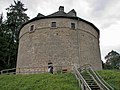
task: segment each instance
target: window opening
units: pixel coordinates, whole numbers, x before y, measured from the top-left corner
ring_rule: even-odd
[[[56,27],[56,22],[52,22],[51,25],[51,27]]]
[[[71,29],[75,29],[75,23],[71,23]]]
[[[34,30],[34,25],[31,25],[29,31],[29,32],[33,32]]]

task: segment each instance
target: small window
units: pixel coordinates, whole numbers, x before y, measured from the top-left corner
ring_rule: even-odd
[[[31,25],[29,31],[29,32],[33,32],[35,30],[35,26],[33,25]]]
[[[75,23],[71,23],[71,29],[75,29]]]
[[[51,27],[56,27],[56,22],[51,22]]]

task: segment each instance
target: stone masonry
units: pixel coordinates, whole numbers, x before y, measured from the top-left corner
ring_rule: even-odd
[[[17,64],[17,68],[21,69],[22,70],[21,68],[32,68],[36,67],[47,66],[49,62],[52,62],[54,66],[65,66],[64,68],[68,69],[69,71],[71,65],[76,64],[80,66],[84,65],[85,64],[91,64],[94,68],[96,70],[102,69],[102,65],[100,52],[99,41],[99,31],[93,24],[79,18],[75,16],[71,16],[58,15],[57,17],[56,13],[51,16],[45,16],[41,15],[40,17],[35,17],[38,19],[34,19],[23,25],[21,28],[19,36],[19,46]],[[32,32],[29,31],[31,25],[34,25],[34,31]],[[51,27],[51,22],[56,22],[56,27]],[[75,28],[73,30],[71,27],[71,23],[73,23],[75,24]],[[65,11],[58,11],[59,13]],[[56,69],[53,70],[57,70],[57,67]]]

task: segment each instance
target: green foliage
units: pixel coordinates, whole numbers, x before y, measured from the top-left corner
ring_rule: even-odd
[[[116,90],[120,90],[120,72],[119,71],[111,70],[100,70],[102,71],[98,71],[98,72],[104,80],[108,83]]]
[[[28,21],[29,17],[28,17],[26,13],[25,15],[25,11],[28,10],[24,8],[24,3],[23,5],[21,1],[16,1],[18,2],[14,1],[14,3],[15,5],[10,4],[12,5],[8,6],[10,7],[5,10],[9,11],[7,13],[7,24],[9,28],[9,31],[12,32],[12,36],[17,43],[18,39],[18,34],[20,26],[27,21]]]
[[[106,58],[106,63],[104,64],[104,68],[107,69],[120,69],[120,54],[115,51],[112,50],[112,51],[107,54],[109,55],[106,55],[105,60]]]
[[[7,18],[4,22],[3,19],[2,13],[0,16],[0,49],[1,47],[0,52],[0,70],[9,68],[13,68],[16,67],[17,54],[18,46],[19,29],[21,25],[27,21],[28,21],[29,18],[25,12],[27,9],[24,8],[24,4],[21,3],[23,2],[16,0],[18,1],[14,1],[14,5],[12,4],[6,9],[7,11]]]
[[[5,30],[8,28],[5,26],[5,21],[4,23],[2,19],[3,19],[2,13],[0,17],[1,17],[0,20],[1,18],[0,22],[1,20],[0,25],[0,70],[5,68],[7,64],[6,60],[8,49],[9,33],[8,35]]]
[[[77,81],[75,78],[75,77],[72,73],[56,74],[45,73],[41,74],[31,74],[27,75],[29,74],[24,75],[20,74],[22,75],[18,74],[20,75],[0,75],[0,90],[79,90],[78,86]]]

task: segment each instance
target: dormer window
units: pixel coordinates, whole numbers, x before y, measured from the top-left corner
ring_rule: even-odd
[[[51,22],[51,27],[56,27],[56,22]]]
[[[71,23],[71,29],[75,29],[75,23]]]
[[[35,30],[35,25],[31,25],[29,29],[29,32],[34,32]]]

